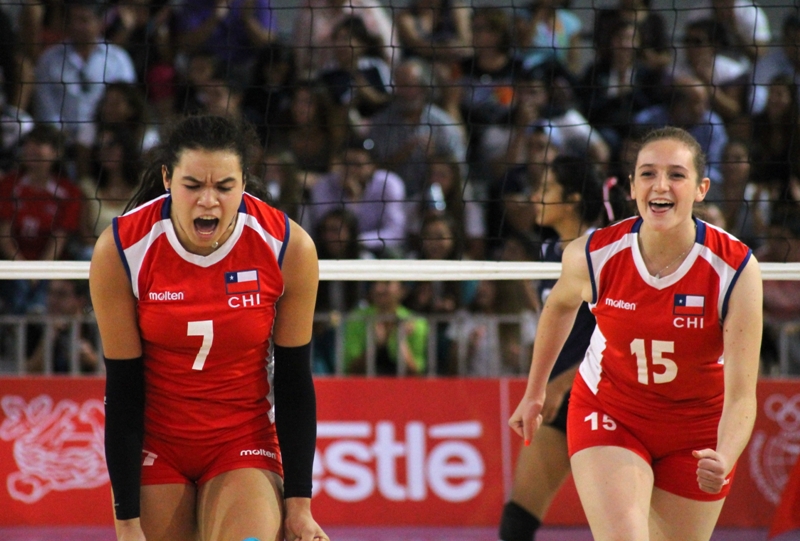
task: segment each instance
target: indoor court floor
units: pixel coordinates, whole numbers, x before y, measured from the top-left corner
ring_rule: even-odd
[[[497,541],[497,528],[410,527],[404,528],[391,527],[330,527],[325,529],[333,541]],[[14,527],[0,529],[0,541],[115,541],[113,529],[106,527]],[[537,541],[593,541],[589,530],[584,528],[543,528],[537,536]],[[711,541],[767,541],[767,534],[765,530],[720,529],[712,537]],[[770,541],[800,541],[800,531],[775,538]]]

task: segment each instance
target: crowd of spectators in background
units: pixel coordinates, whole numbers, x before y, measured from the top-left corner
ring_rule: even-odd
[[[588,156],[611,188],[624,189],[638,136],[650,128],[671,124],[690,130],[707,153],[712,189],[699,214],[748,243],[764,261],[800,262],[800,10],[790,8],[777,29],[771,29],[764,10],[748,0],[700,0],[684,15],[652,9],[648,0],[619,0],[593,12],[589,28],[565,0],[535,0],[523,8],[457,0],[415,0],[390,9],[376,0],[302,0],[287,28],[267,0],[53,0],[19,1],[0,5],[0,257],[9,260],[88,260],[96,237],[121,212],[136,187],[142,157],[155,146],[172,119],[188,114],[221,114],[253,123],[262,142],[250,178],[267,198],[313,234],[321,258],[380,258],[538,260],[542,241],[553,233],[534,226],[529,205],[548,163],[557,155]],[[377,313],[412,322],[398,334],[387,319],[374,327],[379,369],[393,371],[400,361],[406,373],[425,372],[427,351],[421,344],[430,332],[437,342],[437,373],[454,373],[454,328],[432,320],[430,326],[413,324],[413,315],[462,319],[464,314],[529,314],[535,323],[536,302],[529,283],[322,283],[318,312],[359,316],[344,331],[345,338],[364,335],[363,315]],[[46,312],[48,285],[42,281],[0,282],[0,311],[15,315]],[[767,320],[794,318],[800,302],[800,281],[765,287]],[[491,337],[508,367],[529,354],[531,331],[520,326],[515,337]],[[364,369],[364,350],[350,342],[345,348],[345,371]],[[317,348],[317,370],[334,371],[332,348]],[[318,343],[334,342],[332,326],[319,324]]]

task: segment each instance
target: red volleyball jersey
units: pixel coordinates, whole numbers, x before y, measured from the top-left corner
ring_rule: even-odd
[[[730,294],[751,253],[748,247],[722,230],[696,219],[696,241],[682,264],[671,274],[662,278],[651,277],[644,263],[637,239],[642,222],[640,218],[632,218],[595,232],[590,238],[586,249],[593,289],[593,299],[590,307],[598,322],[580,370],[582,378],[603,404],[647,418],[683,418],[688,411],[701,415],[720,415],[723,398],[723,324]]]
[[[115,219],[113,225],[116,243],[129,276],[137,303],[145,366],[146,404],[145,431],[165,439],[220,440],[231,437],[235,428],[262,419],[274,429],[272,382],[273,368],[271,335],[275,313],[275,305],[284,288],[281,270],[282,257],[289,239],[289,221],[285,214],[246,193],[239,209],[233,233],[225,243],[208,256],[192,254],[181,246],[170,219],[171,197],[165,195]]]

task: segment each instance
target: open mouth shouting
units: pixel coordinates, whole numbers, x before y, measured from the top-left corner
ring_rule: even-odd
[[[215,232],[219,223],[219,218],[208,216],[199,217],[194,220],[194,228],[197,235],[203,239],[211,239]]]

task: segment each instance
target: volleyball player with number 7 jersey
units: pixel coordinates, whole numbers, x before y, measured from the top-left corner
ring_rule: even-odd
[[[640,216],[598,230],[568,245],[563,257],[562,274],[550,295],[540,317],[527,391],[508,423],[528,441],[541,422],[540,414],[547,377],[582,300],[587,301],[598,323],[572,388],[567,427],[570,462],[579,495],[595,540],[709,540],[734,474],[736,462],[750,437],[756,413],[756,390],[762,322],[761,276],[749,248],[727,233],[692,217],[692,204],[703,200],[710,182],[701,176],[706,162],[699,144],[683,129],[669,127],[653,131],[642,140],[631,181],[631,191]]]
[[[157,541],[328,540],[310,512],[311,480],[316,432],[315,396],[310,366],[310,343],[318,277],[316,250],[309,236],[285,215],[245,191],[254,131],[224,117],[198,116],[180,121],[157,152],[129,211],[117,218],[98,240],[90,270],[92,297],[103,342],[106,368],[106,458],[114,499],[117,536],[120,541]]]

